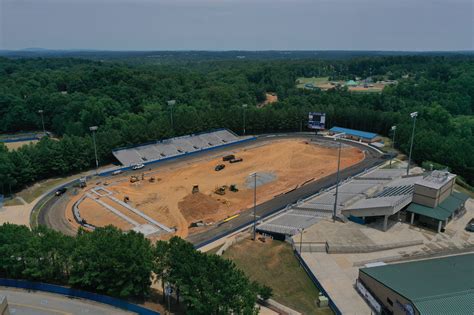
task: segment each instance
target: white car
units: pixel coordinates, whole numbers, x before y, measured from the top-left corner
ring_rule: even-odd
[[[122,170],[117,170],[113,172],[112,175],[118,175],[122,173]]]
[[[141,163],[140,164],[136,164],[132,166],[132,170],[137,170],[143,168],[144,168],[145,165]]]

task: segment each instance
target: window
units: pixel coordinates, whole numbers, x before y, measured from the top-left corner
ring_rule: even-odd
[[[387,297],[387,301],[390,306],[393,306],[393,303],[391,299]]]

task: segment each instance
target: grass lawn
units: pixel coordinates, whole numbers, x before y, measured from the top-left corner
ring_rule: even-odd
[[[23,203],[19,200],[15,198],[14,198],[12,199],[11,199],[4,201],[4,206],[13,206],[22,205]]]
[[[38,197],[49,190],[67,180],[66,178],[58,178],[54,179],[50,179],[43,181],[37,183],[32,186],[25,189],[21,191],[16,194],[17,197],[22,197],[26,202],[30,203]]]
[[[458,184],[455,184],[454,187],[454,189],[460,192],[462,192],[468,195],[469,197],[474,199],[474,192],[467,189],[463,187]]]
[[[324,84],[328,83],[328,81],[329,77],[313,77],[309,78],[301,77],[297,79],[297,82],[299,82],[297,85],[298,88],[304,88],[304,85],[308,83],[312,83],[315,87],[316,86],[319,84]]]
[[[266,285],[273,289],[273,299],[285,305],[305,314],[333,314],[332,310],[328,308],[318,308],[315,303],[319,292],[306,273],[299,264],[293,253],[290,245],[284,242],[268,240],[265,244],[259,241],[255,242],[246,239],[232,246],[224,253],[223,257],[233,260],[239,268],[243,270],[251,279]]]

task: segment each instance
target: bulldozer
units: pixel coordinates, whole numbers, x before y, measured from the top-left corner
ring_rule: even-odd
[[[236,184],[231,184],[229,188],[230,191],[234,192],[238,192],[240,190],[238,189]]]
[[[134,183],[139,181],[140,180],[138,176],[132,175],[130,178],[130,183]]]

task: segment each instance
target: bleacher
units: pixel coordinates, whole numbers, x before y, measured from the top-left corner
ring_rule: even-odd
[[[172,138],[136,146],[117,149],[113,151],[113,155],[121,162],[123,166],[130,166],[141,163],[145,164],[154,162],[191,153],[218,147],[253,138],[251,136],[243,137],[239,137],[230,131],[225,129],[210,132]]]
[[[331,218],[333,214],[335,198],[335,189],[333,186],[331,189],[312,196],[301,201],[282,213],[258,225],[257,229],[262,232],[292,235],[296,234],[300,229],[304,229],[313,225],[323,218]],[[367,197],[369,194],[379,190],[384,192],[384,186],[403,174],[405,170],[395,169],[377,169],[375,170],[347,180],[341,183],[338,190],[338,200],[336,213],[339,217],[341,210],[349,205]],[[406,183],[401,180],[397,180],[392,183],[398,186]]]

